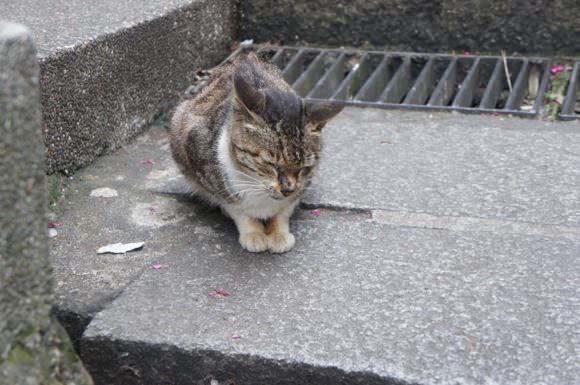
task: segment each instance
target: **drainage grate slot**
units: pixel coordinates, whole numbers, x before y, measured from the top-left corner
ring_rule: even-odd
[[[352,62],[353,56],[342,53],[326,73],[317,83],[307,96],[309,98],[328,99],[332,97],[332,95],[340,85],[349,71],[347,64]]]
[[[436,85],[442,77],[446,69],[450,64],[451,60],[447,57],[440,58],[432,56],[422,69],[413,86],[409,91],[404,101],[405,104],[414,104],[421,105],[426,104],[432,94]]]
[[[396,68],[401,68],[401,59],[390,56],[384,56],[380,63],[368,78],[354,98],[354,100],[361,101],[368,101],[373,102],[378,101],[384,88],[385,88],[391,79],[394,72],[399,70]]]
[[[528,79],[528,88],[527,95],[524,99],[524,103],[529,102],[530,105],[522,105],[519,109],[527,111],[539,111],[543,103],[549,80],[551,62],[547,61],[542,62],[535,60],[530,60],[530,73]]]
[[[307,50],[302,49],[297,52],[289,61],[285,68],[283,70],[282,74],[285,80],[290,84],[294,84],[296,80],[300,77],[316,57],[320,56],[321,53],[319,51]]]
[[[522,102],[526,92],[528,88],[528,79],[530,70],[530,66],[528,60],[524,60],[518,73],[515,83],[513,83],[513,88],[507,100],[506,104],[504,108],[512,110],[518,109]]]
[[[428,104],[430,106],[450,106],[457,95],[466,76],[470,68],[474,62],[474,58],[452,58],[447,68],[443,74],[437,86],[430,97]]]
[[[533,117],[538,114],[549,80],[550,61],[543,58],[507,58],[487,56],[466,56],[403,53],[369,52],[350,50],[268,46],[241,48],[238,52],[257,49],[261,56],[281,68],[283,76],[300,95],[308,99],[325,99],[344,100],[347,104],[388,108],[406,108],[440,110],[455,110],[465,112],[494,112]],[[577,118],[580,68],[578,62],[575,67],[561,115],[563,119]]]
[[[334,93],[331,99],[342,100],[351,100],[354,96],[358,94],[361,88],[383,60],[383,55],[371,54],[364,54],[360,60],[360,61],[353,60],[348,65],[349,67],[342,83]]]
[[[480,104],[480,108],[487,109],[495,109],[499,105],[500,96],[507,86],[505,71],[505,67],[502,61],[498,60],[492,73],[490,80],[482,98],[482,100]]]
[[[294,82],[293,87],[297,92],[300,95],[304,97],[308,94],[321,79],[321,78],[337,61],[338,53],[334,52],[321,52],[308,66],[299,78]]]
[[[398,67],[391,80],[381,95],[379,99],[381,102],[390,103],[400,103],[406,94],[412,80],[411,65],[411,58],[406,57]]]
[[[480,106],[486,105],[486,108],[497,110],[506,109],[509,101],[509,105],[513,107],[517,105],[516,101],[521,99],[517,94],[514,98],[515,93],[519,94],[523,85],[523,81],[524,77],[519,76],[523,61],[518,59],[516,60],[508,60],[507,65],[510,82],[508,82],[508,77],[505,70],[506,66],[502,59],[498,59],[480,103]],[[510,83],[512,86],[512,91],[510,91]],[[527,72],[527,65],[524,71]]]
[[[467,73],[462,83],[452,104],[453,107],[472,108],[477,108],[481,101],[487,84],[489,83],[496,60],[483,58],[476,58]]]
[[[572,74],[568,83],[567,90],[561,112],[559,117],[563,120],[567,120],[580,119],[580,62],[576,62],[573,68]]]
[[[399,73],[400,78],[393,79],[394,87],[390,87],[391,85],[385,90],[382,101],[393,103],[414,104],[424,104],[422,103],[417,103],[410,99],[415,98],[414,93],[415,95],[414,88],[416,90],[420,87],[418,83],[422,81],[421,74],[429,73],[433,64],[431,59],[424,57],[411,57],[408,65],[404,65]]]

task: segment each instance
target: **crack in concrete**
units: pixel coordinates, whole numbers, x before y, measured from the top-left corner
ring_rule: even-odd
[[[403,212],[397,212],[382,210],[371,210],[372,221],[383,224],[398,226],[456,231],[465,232],[488,232],[502,234],[514,234],[535,235],[551,237],[563,238],[574,241],[580,241],[580,227],[572,227],[557,225],[529,223],[505,220],[468,217],[437,216],[425,213]]]

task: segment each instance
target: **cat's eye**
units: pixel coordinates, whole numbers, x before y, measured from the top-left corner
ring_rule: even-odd
[[[278,166],[274,163],[271,161],[267,160],[263,158],[261,158],[262,162],[269,166],[274,168],[278,168]]]
[[[299,175],[303,175],[308,174],[312,171],[312,167],[308,166],[304,166],[306,167],[302,167],[299,171]]]

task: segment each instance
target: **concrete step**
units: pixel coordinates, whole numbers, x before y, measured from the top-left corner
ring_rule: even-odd
[[[549,123],[517,119],[348,108],[326,130],[327,145],[323,165],[292,225],[298,241],[295,249],[285,255],[251,254],[239,248],[235,227],[217,211],[208,209],[183,193],[184,183],[170,159],[166,129],[158,126],[113,155],[104,157],[76,175],[55,215],[59,226],[51,248],[61,311],[90,323],[81,340],[81,354],[97,384],[208,384],[233,379],[238,384],[456,384],[538,384],[573,383],[580,374],[575,358],[580,341],[579,327],[580,173],[578,166],[580,135],[578,123]],[[144,249],[123,255],[96,255],[97,248],[108,243],[146,241]],[[114,189],[115,197],[90,196],[98,188]],[[313,207],[323,207],[320,217],[310,214]],[[230,296],[214,295],[222,287]]]
[[[210,67],[220,62],[226,55],[236,27],[234,0],[215,0],[124,1],[104,0],[99,2],[58,0],[48,2],[36,0],[0,1],[0,18],[27,25],[32,31],[41,61],[41,97],[47,152],[48,172],[70,173],[89,164],[98,156],[120,146],[140,132],[175,103],[181,91],[191,84],[196,69]]]

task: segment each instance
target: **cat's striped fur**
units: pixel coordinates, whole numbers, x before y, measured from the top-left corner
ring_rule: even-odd
[[[325,123],[342,109],[342,104],[334,102],[315,102],[302,100],[283,79],[278,68],[259,59],[254,53],[240,56],[231,63],[223,65],[214,72],[212,81],[195,99],[186,101],[177,107],[172,119],[171,146],[174,159],[197,193],[211,203],[218,205],[235,221],[239,231],[241,245],[249,251],[285,252],[294,246],[294,236],[289,232],[288,221],[319,161],[322,148],[321,130]]]

